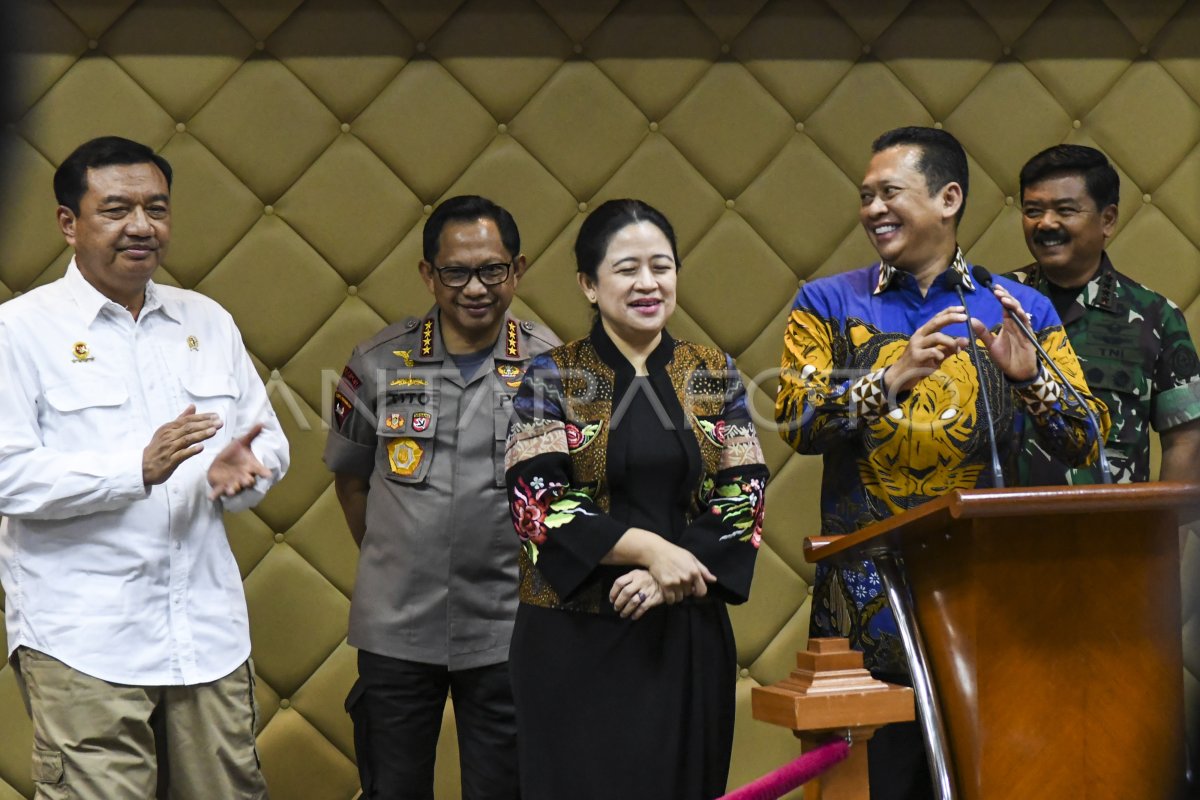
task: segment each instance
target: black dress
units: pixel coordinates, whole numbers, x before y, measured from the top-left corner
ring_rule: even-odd
[[[746,464],[738,474],[758,487],[757,516],[740,542],[731,535],[713,534],[712,539],[726,538],[732,558],[726,562],[712,550],[697,554],[720,579],[724,571],[737,590],[714,584],[707,597],[652,608],[639,620],[621,619],[609,606],[579,610],[530,603],[525,579],[509,657],[517,715],[522,795],[525,800],[581,799],[707,800],[724,794],[733,736],[736,649],[724,599],[739,602],[747,590],[761,519],[761,492],[766,476],[762,464]],[[695,475],[695,456],[668,417],[679,417],[679,404],[665,379],[634,378],[630,375],[615,379],[605,447],[607,507],[604,523],[617,536],[629,527],[647,528],[684,547],[697,529],[687,484]],[[601,588],[605,602],[613,581],[635,567],[594,565],[585,583]],[[521,485],[533,471],[510,466],[509,485]],[[543,543],[541,566],[553,577],[552,551]],[[519,529],[529,510],[514,504],[514,517]],[[545,538],[553,539],[558,531],[549,529]],[[733,528],[736,514],[726,514]],[[509,437],[510,460],[515,440]]]

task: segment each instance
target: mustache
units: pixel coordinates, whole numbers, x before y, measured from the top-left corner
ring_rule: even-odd
[[[1053,241],[1060,241],[1065,244],[1070,242],[1071,238],[1070,234],[1063,230],[1055,231],[1042,231],[1040,230],[1033,233],[1032,238],[1035,244],[1041,245],[1045,245]]]

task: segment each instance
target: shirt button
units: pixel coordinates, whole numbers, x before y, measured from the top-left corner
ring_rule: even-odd
[[[177,541],[174,545],[175,550],[178,551],[181,549],[181,543]]]

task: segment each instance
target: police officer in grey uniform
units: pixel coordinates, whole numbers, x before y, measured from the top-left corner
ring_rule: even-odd
[[[514,714],[507,665],[510,638],[517,604],[517,544],[504,489],[504,451],[512,398],[531,358],[560,343],[546,327],[514,318],[506,313],[526,265],[515,222],[508,212],[483,197],[463,196],[446,200],[430,216],[424,228],[421,276],[437,302],[427,315],[393,325],[356,347],[338,385],[324,461],[335,474],[335,488],[351,533],[361,550],[350,615],[349,644],[359,649],[359,677],[347,700],[364,798],[432,799],[435,750],[448,689],[452,694],[458,731],[463,798],[518,798]]]

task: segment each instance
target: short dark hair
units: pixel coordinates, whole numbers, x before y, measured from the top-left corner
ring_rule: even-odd
[[[669,242],[677,270],[683,266],[678,254],[676,235],[670,223],[662,213],[643,201],[634,199],[618,199],[604,202],[589,214],[580,227],[574,247],[578,272],[585,274],[594,282],[597,278],[598,267],[603,260],[611,240],[616,233],[628,225],[644,222],[649,222],[661,230]]]
[[[79,214],[81,199],[88,189],[87,176],[88,170],[107,166],[151,163],[158,167],[163,174],[170,190],[173,175],[172,168],[167,160],[147,146],[131,140],[116,136],[103,136],[87,141],[74,150],[62,163],[55,172],[53,183],[56,199],[59,205],[67,207],[75,214]]]
[[[908,126],[890,130],[876,138],[872,144],[872,152],[876,153],[898,146],[912,146],[920,148],[921,154],[918,167],[924,177],[931,196],[951,182],[958,183],[962,191],[962,202],[956,216],[956,223],[960,223],[965,210],[969,188],[969,169],[965,151],[957,139],[946,131],[932,127]]]
[[[423,227],[423,259],[432,265],[438,254],[440,245],[440,236],[445,226],[451,222],[470,222],[481,219],[489,219],[496,224],[503,245],[510,257],[515,258],[520,254],[520,234],[514,218],[507,210],[484,197],[473,195],[461,195],[444,200],[431,214]]]
[[[1059,144],[1043,150],[1032,158],[1022,167],[1019,180],[1022,202],[1026,188],[1049,178],[1077,174],[1083,177],[1087,191],[1099,210],[1119,203],[1119,176],[1105,155],[1100,151],[1089,146],[1070,144]]]

